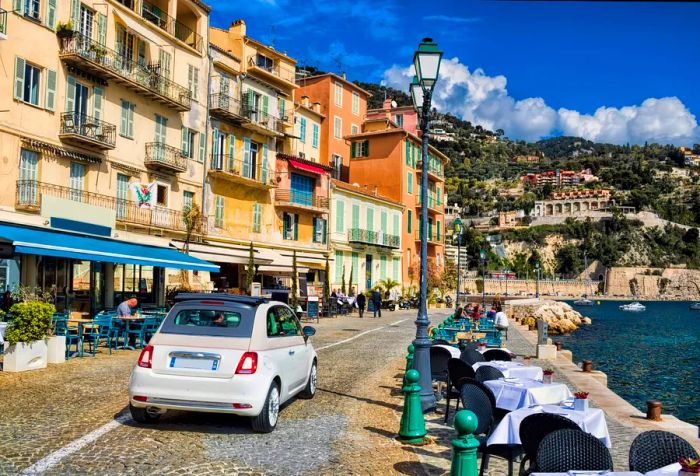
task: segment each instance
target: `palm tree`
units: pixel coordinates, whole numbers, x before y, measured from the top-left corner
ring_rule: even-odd
[[[189,252],[189,247],[193,234],[197,233],[201,233],[202,221],[202,215],[201,210],[195,202],[182,208],[182,218],[186,233],[182,251],[187,255]],[[181,270],[180,275],[180,285],[182,289],[190,289],[189,276],[189,271],[185,270]]]
[[[390,278],[385,278],[387,279],[380,280],[378,284],[385,292],[389,292],[390,291],[394,288],[399,286],[401,284],[397,281]]]

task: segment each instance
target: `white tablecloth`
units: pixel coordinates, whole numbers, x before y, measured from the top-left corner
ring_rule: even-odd
[[[656,470],[645,473],[648,476],[677,476],[679,471],[682,469],[679,463],[675,463]]]
[[[515,410],[537,404],[558,404],[565,400],[573,399],[573,395],[566,385],[561,383],[545,384],[534,380],[518,378],[512,380],[490,380],[483,383],[492,391],[496,398],[496,407],[508,410]]]
[[[475,371],[482,366],[489,366],[494,367],[502,372],[506,378],[519,378],[537,380],[541,381],[543,377],[543,371],[541,367],[533,366],[527,366],[520,362],[502,361],[490,361],[488,362],[478,362],[473,365]]]
[[[6,329],[8,325],[8,323],[6,322],[0,322],[0,344],[4,344],[4,337]]]
[[[483,354],[484,353],[489,350],[491,350],[495,348],[493,347],[485,347],[483,348],[477,348],[477,351]],[[507,352],[512,355],[514,354],[506,348],[497,348],[499,349]]]
[[[609,472],[607,473],[603,473],[607,476],[644,476],[638,472]],[[572,476],[568,473],[532,473],[531,476]],[[595,472],[575,472],[576,476],[592,475],[590,476],[600,474],[594,471]]]
[[[591,434],[603,442],[609,449],[611,445],[610,439],[604,413],[601,409],[595,408],[589,408],[586,412],[570,410],[556,405],[539,405],[532,408],[523,408],[506,414],[499,424],[494,430],[488,440],[487,444],[520,444],[519,429],[521,423],[524,418],[530,415],[543,412],[560,414],[565,417],[573,421],[586,432]]]
[[[439,344],[434,346],[434,347],[438,347],[446,349],[450,352],[453,358],[460,358],[461,352],[457,347],[455,347],[448,345],[443,344]]]

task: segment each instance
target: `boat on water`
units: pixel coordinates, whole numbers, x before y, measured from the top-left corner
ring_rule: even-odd
[[[689,310],[700,310],[700,302],[696,302],[691,304],[690,304],[689,308],[691,309]]]
[[[573,304],[577,306],[593,306],[595,302],[589,299],[588,299],[586,295],[585,295],[580,298],[574,301]]]
[[[634,303],[624,304],[619,306],[619,309],[623,311],[630,312],[641,312],[646,310],[646,306],[645,306],[638,302],[632,302]]]

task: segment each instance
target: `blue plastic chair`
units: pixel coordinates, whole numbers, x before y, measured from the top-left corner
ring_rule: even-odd
[[[94,357],[95,356],[100,339],[100,326],[98,322],[94,322],[92,323],[81,323],[80,328],[80,338],[81,342],[80,347],[80,357],[84,356],[85,352],[85,344],[88,343],[88,354]]]
[[[130,320],[126,321],[125,342],[125,346],[128,346],[129,341],[133,336],[134,342],[134,348],[143,348],[145,344],[146,336],[146,319],[141,320]]]

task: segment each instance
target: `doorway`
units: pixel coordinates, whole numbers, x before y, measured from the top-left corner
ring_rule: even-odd
[[[366,284],[365,288],[369,291],[372,287],[372,264],[373,258],[371,254],[367,254],[366,256],[365,265],[365,270]]]

